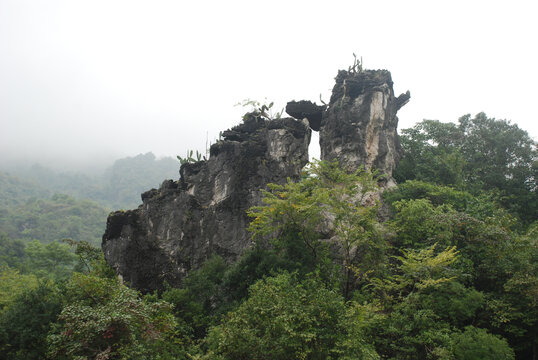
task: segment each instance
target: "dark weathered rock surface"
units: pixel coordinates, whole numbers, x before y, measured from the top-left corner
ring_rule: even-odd
[[[311,128],[315,131],[319,131],[320,129],[322,117],[325,110],[326,106],[322,105],[322,106],[316,104],[309,101],[302,100],[298,102],[294,101],[288,102],[286,106],[286,113],[295,118],[301,120],[305,118],[307,119]]]
[[[396,115],[397,111],[409,101],[410,96],[409,92],[398,97],[394,96],[393,84],[390,72],[386,70],[365,70],[360,72],[340,71],[337,76],[328,108],[323,117],[320,129],[320,137],[321,159],[331,161],[336,159],[344,166],[352,170],[362,165],[369,169],[376,169],[388,176],[388,183],[393,182],[391,175],[401,156],[401,148],[397,133],[398,119]]]
[[[261,190],[268,183],[284,183],[288,177],[297,178],[308,159],[308,146],[310,139],[310,130],[304,122],[288,118],[269,121],[258,118],[249,118],[243,123],[223,133],[224,139],[211,147],[209,160],[195,163],[184,164],[181,168],[179,181],[166,180],[160,187],[142,194],[143,204],[136,210],[115,212],[109,216],[102,246],[107,261],[123,278],[128,285],[143,291],[161,289],[164,281],[178,286],[188,271],[197,268],[212,254],[217,253],[229,261],[235,260],[250,244],[250,237],[246,230],[249,220],[246,214],[248,208],[261,203]]]

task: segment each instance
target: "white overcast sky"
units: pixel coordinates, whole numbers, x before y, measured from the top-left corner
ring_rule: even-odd
[[[0,0],[0,161],[28,157],[46,164],[68,160],[82,163],[91,159],[108,159],[152,151],[157,155],[185,154],[186,149],[205,149],[206,136],[214,139],[219,132],[240,122],[240,115],[246,110],[233,106],[245,98],[274,101],[281,109],[288,100],[328,100],[336,72],[352,63],[354,52],[362,56],[366,68],[391,70],[396,94],[411,90],[411,102],[399,111],[400,129],[409,127],[425,118],[455,122],[462,114],[484,112],[491,117],[510,120],[538,139],[535,86],[538,82],[538,1],[532,1],[262,1],[154,1]]]

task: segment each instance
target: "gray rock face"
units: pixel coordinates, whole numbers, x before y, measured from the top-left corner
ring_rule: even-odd
[[[301,170],[308,161],[308,146],[311,134],[308,124],[289,118],[269,121],[250,116],[244,123],[222,133],[225,139],[211,146],[209,160],[181,165],[179,181],[166,180],[160,187],[142,194],[143,204],[136,210],[114,212],[108,218],[106,231],[103,237],[102,247],[107,261],[123,278],[127,285],[143,291],[161,289],[164,281],[178,286],[189,270],[198,268],[212,254],[217,253],[229,261],[235,260],[250,244],[250,236],[246,230],[249,220],[245,211],[252,206],[261,204],[261,189],[265,188],[267,183],[284,183],[288,177],[298,178]]]
[[[401,148],[397,133],[398,118],[396,116],[397,111],[408,102],[410,97],[409,92],[398,97],[394,97],[393,84],[390,72],[386,70],[365,70],[361,72],[340,71],[337,76],[328,108],[325,112],[321,123],[320,134],[321,160],[338,160],[341,165],[353,170],[362,165],[369,169],[377,169],[382,173],[388,175],[389,184],[392,180],[391,175],[401,156]]]

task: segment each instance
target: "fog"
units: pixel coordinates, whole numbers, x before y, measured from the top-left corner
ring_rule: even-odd
[[[391,70],[396,94],[411,90],[411,102],[399,111],[400,130],[426,118],[454,122],[464,114],[484,111],[490,117],[511,120],[537,139],[534,84],[538,83],[536,39],[538,24],[535,19],[537,5],[533,2],[455,1],[442,3],[422,1],[335,1],[331,2],[291,1],[254,2],[250,1],[56,1],[5,0],[0,3],[0,166],[37,162],[54,167],[109,165],[114,159],[151,151],[158,156],[182,155],[189,149],[204,151],[207,142],[217,138],[219,132],[239,123],[246,109],[234,105],[247,98],[275,102],[275,108],[282,109],[289,100],[328,100],[336,73],[353,62],[353,53],[362,56],[365,68],[385,68]]]

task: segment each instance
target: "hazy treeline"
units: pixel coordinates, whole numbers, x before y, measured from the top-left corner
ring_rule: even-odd
[[[58,193],[67,194],[80,199],[90,199],[111,210],[136,208],[141,202],[140,193],[159,186],[164,179],[177,179],[179,175],[179,165],[178,161],[170,157],[158,159],[150,152],[148,153],[116,160],[112,166],[108,168],[102,173],[93,174],[55,171],[37,164],[24,169],[13,170],[9,173],[20,178],[25,182],[32,181],[40,188],[47,191],[51,194]]]
[[[25,241],[37,240],[45,244],[67,238],[82,241],[87,241],[99,247],[109,211],[134,208],[141,203],[140,194],[154,187],[158,187],[163,180],[178,177],[179,163],[171,158],[156,159],[152,153],[145,154],[118,160],[101,175],[92,175],[77,173],[59,173],[38,165],[15,172],[0,172],[0,232],[12,239]]]

